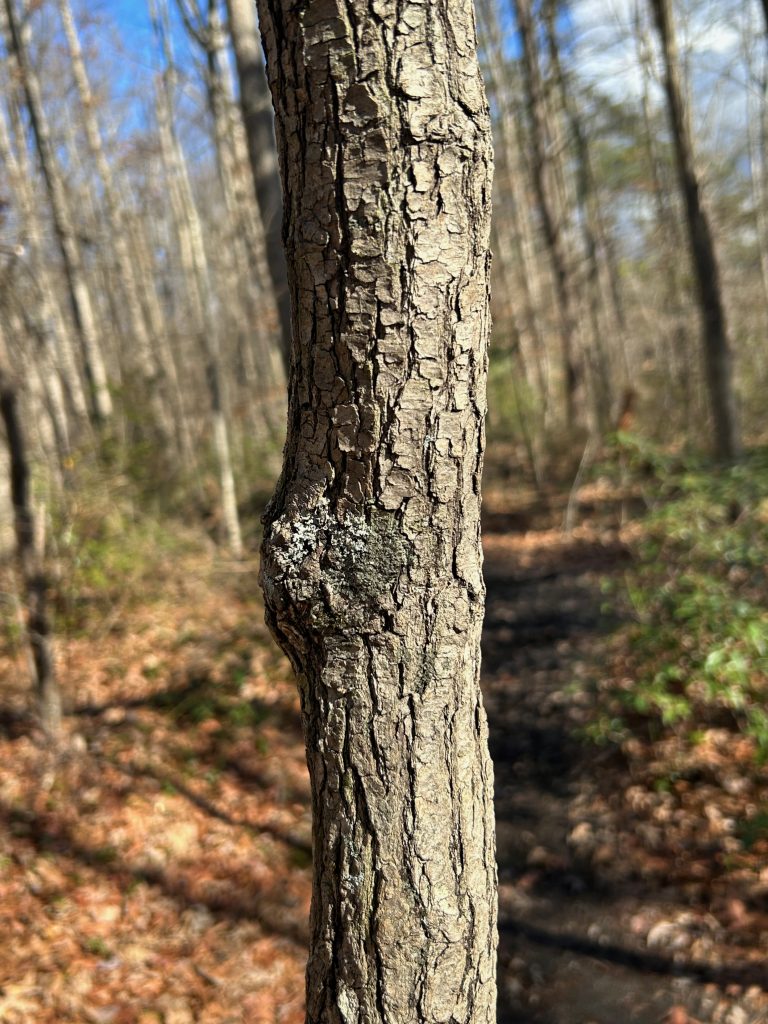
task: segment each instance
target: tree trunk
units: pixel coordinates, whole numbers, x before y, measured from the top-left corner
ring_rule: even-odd
[[[548,384],[546,370],[546,346],[539,322],[540,298],[539,275],[523,188],[524,176],[519,145],[516,133],[518,129],[516,103],[495,6],[488,0],[476,4],[480,45],[486,56],[485,80],[490,97],[497,109],[495,195],[498,199],[494,211],[497,243],[494,247],[496,266],[500,267],[504,301],[508,304],[510,316],[514,316],[513,306],[517,306],[516,283],[521,293],[522,317],[515,324],[515,333],[519,335],[520,349],[526,372],[527,383],[537,398],[537,419],[545,429],[548,407]],[[528,342],[526,351],[524,335]]]
[[[717,458],[731,460],[737,457],[740,449],[732,375],[732,361],[715,247],[708,218],[702,202],[679,80],[677,48],[669,0],[650,0],[663,53],[665,75],[664,82],[680,187],[684,200],[691,255],[698,294],[703,332],[703,347],[705,374],[713,425],[713,450]]]
[[[189,295],[192,300],[201,349],[205,363],[206,383],[210,402],[214,449],[220,478],[222,514],[228,545],[234,557],[241,557],[243,549],[232,461],[221,360],[220,334],[214,311],[209,267],[203,239],[202,225],[193,194],[183,151],[173,126],[173,87],[175,75],[167,28],[157,11],[154,2],[150,0],[150,14],[154,29],[165,58],[166,68],[157,85],[157,114],[161,156],[166,170],[173,213]]]
[[[63,180],[54,154],[38,81],[30,62],[26,36],[29,31],[29,24],[18,17],[14,0],[5,0],[10,46],[17,63],[26,98],[33,132],[53,217],[55,232],[66,274],[73,318],[82,349],[94,419],[101,424],[112,416],[112,402],[108,387],[107,375],[98,339],[94,309],[85,274],[71,210]]]
[[[273,343],[275,337],[264,330],[264,284],[271,284],[263,227],[250,173],[243,189],[244,176],[240,174],[239,157],[244,156],[246,166],[249,160],[240,110],[236,108],[224,50],[224,35],[216,0],[209,0],[206,21],[198,8],[196,22],[186,9],[186,0],[176,0],[189,32],[203,50],[206,58],[206,88],[213,129],[217,169],[226,211],[226,249],[232,256],[229,276],[237,284],[243,309],[240,318],[250,326],[246,345],[255,347],[260,367],[258,379],[251,382],[250,403],[255,413],[259,408],[265,421],[270,422],[269,397],[285,389],[286,378],[280,350]],[[254,352],[246,353],[246,360],[253,360]],[[283,263],[282,245],[278,239]],[[277,305],[276,296],[269,294]],[[264,88],[268,102],[266,82]]]
[[[660,309],[671,322],[673,329],[671,338],[655,330],[655,356],[662,369],[666,387],[663,395],[664,413],[672,418],[672,425],[679,421],[679,411],[682,404],[682,425],[686,435],[691,437],[701,418],[696,405],[698,378],[694,344],[690,330],[690,286],[687,280],[687,268],[680,266],[679,252],[686,243],[673,197],[665,179],[664,166],[658,146],[659,132],[651,112],[651,86],[654,81],[654,57],[647,27],[645,0],[636,0],[633,15],[633,36],[642,79],[641,104],[643,127],[642,142],[646,157],[656,218],[656,234],[653,244],[662,276]]]
[[[145,317],[136,273],[130,254],[127,224],[103,145],[101,131],[96,113],[96,106],[69,0],[58,0],[58,7],[69,52],[73,76],[77,89],[89,152],[101,186],[108,230],[109,243],[114,254],[118,288],[121,301],[119,321],[124,318],[127,327],[128,353],[140,372],[161,438],[167,442],[172,435],[172,429],[162,391],[159,364]]]
[[[62,709],[50,640],[50,623],[48,613],[48,581],[44,570],[42,554],[36,542],[35,523],[30,490],[30,475],[16,392],[9,372],[0,352],[0,418],[5,428],[10,459],[11,498],[13,507],[17,554],[26,597],[27,613],[27,630],[34,669],[39,713],[43,728],[50,739],[55,742],[60,737]],[[4,347],[0,337],[0,348]]]
[[[230,30],[240,85],[240,100],[245,126],[254,185],[265,236],[267,260],[279,318],[285,367],[287,372],[290,356],[291,334],[291,304],[282,239],[282,200],[270,100],[256,22],[256,10],[253,0],[227,0]]]
[[[496,881],[491,768],[478,675],[483,602],[479,524],[487,343],[491,161],[489,116],[476,57],[472,4],[467,0],[437,0],[429,6],[395,0],[323,0],[298,11],[294,0],[259,0],[283,175],[287,252],[295,327],[284,470],[265,519],[262,576],[269,624],[298,672],[313,799],[314,882],[307,984],[307,1020],[310,1024],[495,1022]]]
[[[41,243],[46,236],[37,200],[34,192],[32,170],[29,164],[17,106],[12,96],[8,96],[8,106],[16,143],[15,153],[3,114],[0,110],[0,161],[4,165],[15,203],[25,249],[25,264],[39,300],[27,312],[35,319],[38,336],[47,343],[51,340],[53,351],[49,353],[56,375],[60,378],[79,427],[88,422],[88,408],[75,354],[59,304],[49,260],[45,256]]]
[[[555,213],[551,190],[548,185],[552,177],[551,161],[548,154],[546,118],[543,101],[543,87],[531,0],[513,0],[513,6],[522,44],[522,60],[531,139],[532,176],[543,233],[552,268],[557,306],[561,341],[564,409],[566,426],[572,427],[576,420],[575,394],[578,381],[575,352],[576,328],[568,269],[561,228]]]
[[[764,309],[768,313],[768,154],[765,149],[768,142],[768,62],[761,56],[759,69],[754,66],[752,48],[750,44],[753,25],[750,19],[745,19],[743,26],[742,47],[750,80],[755,88],[747,90],[745,94],[746,108],[747,148],[759,259]],[[768,5],[766,11],[766,30],[768,33]]]
[[[574,157],[575,195],[587,267],[586,279],[592,347],[596,364],[597,406],[594,417],[602,430],[610,429],[612,408],[616,394],[616,378],[623,376],[622,385],[626,387],[630,378],[622,326],[621,305],[615,280],[610,269],[609,246],[605,245],[605,234],[593,171],[590,143],[577,102],[572,82],[563,66],[558,31],[558,16],[560,12],[560,0],[546,0],[543,11],[551,74],[567,125]],[[615,338],[615,352],[607,351],[603,335]],[[607,267],[611,285],[607,290],[603,288],[603,264]],[[611,356],[618,356],[619,369],[614,373]]]
[[[60,454],[65,455],[69,448],[69,429],[64,391],[77,418],[87,422],[87,403],[51,276],[51,267],[41,248],[41,241],[45,235],[32,185],[31,175],[23,147],[19,147],[19,160],[14,151],[2,109],[0,109],[0,161],[5,167],[15,202],[24,245],[23,266],[34,289],[37,301],[33,303],[23,302],[23,315],[33,334],[38,340],[46,368],[47,390],[54,406],[58,433],[63,443]]]

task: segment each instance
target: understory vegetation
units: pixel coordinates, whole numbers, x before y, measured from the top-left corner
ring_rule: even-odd
[[[768,761],[768,581],[768,448],[754,448],[736,465],[724,467],[666,454],[628,436],[621,438],[626,476],[637,486],[649,509],[630,540],[632,562],[621,580],[606,583],[608,605],[619,602],[629,614],[627,623],[614,639],[615,655],[608,677],[598,688],[599,712],[589,731],[593,739],[610,740],[635,735],[651,740],[672,734],[691,748],[702,742],[710,729],[724,729],[747,741],[757,762]]]

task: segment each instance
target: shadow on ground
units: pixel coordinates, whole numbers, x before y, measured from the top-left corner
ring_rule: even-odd
[[[540,569],[530,572],[504,538],[486,534],[487,612],[484,637],[483,677],[495,769],[500,899],[499,1024],[659,1024],[673,1006],[686,1006],[694,1016],[705,1018],[735,990],[768,990],[768,966],[763,962],[702,961],[687,952],[652,948],[631,924],[643,915],[671,917],[687,908],[682,894],[652,880],[633,879],[581,857],[572,840],[574,828],[596,790],[629,784],[624,763],[616,752],[601,750],[577,738],[588,714],[581,682],[600,671],[601,649],[620,619],[604,608],[600,581],[623,570],[627,557],[621,546],[596,539],[593,548],[583,546],[575,559],[554,558],[549,565],[547,551],[541,552]],[[745,1014],[737,1019],[749,1024],[765,1018]]]

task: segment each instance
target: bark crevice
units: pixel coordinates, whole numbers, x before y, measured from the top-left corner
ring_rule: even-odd
[[[488,329],[489,209],[491,162],[489,118],[476,58],[472,4],[439,0],[429,8],[412,0],[319,0],[311,5],[262,0],[261,15],[283,177],[286,240],[294,326],[288,442],[282,478],[266,516],[262,574],[270,626],[298,670],[313,797],[315,869],[306,1019],[313,1022],[489,1022],[495,1019],[495,873],[491,771],[478,679],[483,590],[479,541],[479,506]]]

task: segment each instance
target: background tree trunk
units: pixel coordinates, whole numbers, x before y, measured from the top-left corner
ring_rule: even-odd
[[[156,36],[164,55],[166,67],[157,84],[157,114],[161,153],[168,179],[182,259],[190,286],[190,295],[193,299],[194,317],[199,334],[200,347],[205,363],[206,381],[210,403],[213,441],[219,474],[222,517],[228,545],[233,555],[239,558],[243,550],[227,416],[225,388],[221,365],[221,343],[219,329],[214,311],[209,267],[203,237],[202,225],[192,191],[183,151],[173,126],[173,88],[175,72],[165,20],[150,3],[150,12]]]
[[[701,199],[699,182],[694,164],[691,140],[680,85],[676,42],[669,0],[650,0],[662,49],[665,73],[664,82],[680,187],[683,194],[691,255],[697,287],[702,323],[705,374],[713,423],[713,446],[716,457],[731,461],[739,454],[740,446],[736,418],[732,363],[718,264],[709,221]]]
[[[48,582],[44,569],[42,552],[36,540],[35,520],[30,489],[30,475],[16,389],[7,366],[3,339],[0,335],[0,419],[5,429],[10,459],[11,500],[13,505],[17,555],[25,594],[27,613],[26,622],[34,672],[40,720],[47,737],[57,742],[61,731],[62,708],[50,640],[50,622],[48,612]]]
[[[264,230],[268,265],[278,311],[285,367],[287,371],[290,357],[291,331],[291,306],[282,236],[282,200],[270,98],[264,69],[256,17],[256,10],[253,0],[227,0],[230,29],[240,85],[240,100],[245,126],[254,185]]]
[[[35,333],[46,350],[45,358],[64,390],[79,426],[87,422],[88,411],[87,404],[75,357],[59,305],[50,265],[41,248],[41,240],[44,236],[43,225],[33,188],[33,179],[24,146],[17,144],[18,159],[12,145],[3,112],[0,108],[0,160],[4,166],[15,196],[24,246],[24,265],[34,283],[38,301],[33,307],[25,304],[22,312],[35,320]],[[59,414],[63,436],[69,435],[63,397]],[[9,98],[17,141],[21,133],[14,101]]]
[[[484,436],[491,170],[490,123],[476,56],[472,3],[467,0],[436,0],[430,7],[393,0],[333,0],[308,6],[299,19],[293,0],[263,0],[260,4],[283,175],[288,263],[295,336],[290,383],[289,432],[283,474],[266,517],[262,575],[270,626],[298,672],[313,798],[314,883],[307,985],[308,1022],[495,1022],[496,881],[491,768],[478,674],[484,592],[479,541],[479,495]]]
[[[30,62],[26,36],[29,28],[18,16],[14,0],[4,0],[10,46],[17,63],[20,77],[26,98],[34,137],[50,203],[56,236],[66,274],[73,317],[81,345],[94,418],[98,422],[103,423],[112,416],[112,401],[108,387],[107,374],[97,332],[96,317],[83,266],[82,257],[65,188],[50,140],[50,133],[42,102],[39,83]]]
[[[110,245],[114,255],[118,290],[121,299],[120,320],[125,319],[127,328],[129,361],[138,368],[154,413],[155,426],[165,444],[172,436],[172,425],[168,417],[168,405],[163,395],[164,387],[152,337],[148,328],[136,273],[130,253],[127,227],[110,166],[105,153],[93,94],[69,0],[58,0],[58,7],[70,58],[73,76],[77,90],[85,134],[92,162],[97,173],[103,198]]]
[[[543,99],[543,85],[539,60],[539,50],[530,0],[513,0],[513,7],[522,42],[522,58],[531,147],[532,177],[544,238],[552,269],[558,312],[562,359],[562,371],[563,404],[566,426],[571,429],[576,421],[576,394],[578,375],[575,349],[577,333],[567,261],[564,250],[561,226],[555,213],[552,192],[552,173],[548,142],[547,117]]]

